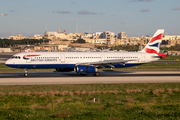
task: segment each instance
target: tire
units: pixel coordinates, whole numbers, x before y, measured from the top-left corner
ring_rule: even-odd
[[[27,77],[27,73],[24,73],[24,76]]]
[[[94,72],[94,76],[99,76],[100,74],[100,72]]]

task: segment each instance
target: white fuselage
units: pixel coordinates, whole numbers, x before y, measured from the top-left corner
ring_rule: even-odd
[[[142,52],[23,52],[25,53],[20,53],[16,54],[11,58],[7,60],[5,64],[8,66],[18,68],[75,68],[73,67],[77,64],[92,62],[100,62],[108,60],[120,60],[118,59],[127,60],[131,60],[127,62],[126,61],[125,65],[119,64],[113,65],[116,67],[128,67],[138,65],[149,62],[158,60],[158,58],[151,57],[154,56],[158,56],[155,54],[149,54]],[[109,66],[104,66],[107,67]]]

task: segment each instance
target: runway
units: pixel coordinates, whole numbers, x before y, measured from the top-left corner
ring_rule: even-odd
[[[0,85],[31,85],[50,84],[94,84],[99,83],[97,84],[104,83],[153,83],[172,82],[180,82],[180,71],[102,71],[100,76],[94,76],[91,74],[85,75],[87,76],[82,76],[73,72],[56,72],[36,73],[28,73],[28,77],[25,77],[24,78],[23,73],[0,73]]]
[[[15,54],[17,53],[13,52],[7,52],[5,53],[0,53],[0,63],[5,63],[6,60],[10,58]]]
[[[0,73],[0,78],[34,78],[38,77],[36,78],[45,77],[53,77],[51,78],[56,77],[95,77],[93,78],[100,77],[129,77],[127,76],[136,77],[141,77],[145,76],[149,77],[154,76],[163,76],[161,77],[170,76],[180,76],[180,72],[179,70],[169,71],[117,71],[109,70],[105,70],[100,72],[100,76],[93,76],[93,74],[81,75],[78,74],[74,72],[28,72],[28,76],[26,77],[24,77],[24,73]]]
[[[86,84],[105,83],[145,83],[174,82],[180,82],[180,71],[102,71],[100,76],[94,76],[91,74],[87,74],[86,76],[82,76],[73,72],[38,72],[36,73],[30,72],[27,77],[24,77],[24,73],[0,73],[0,85],[31,85],[50,84]],[[0,63],[3,63],[9,58],[13,55],[17,53],[0,53]],[[172,62],[180,62],[180,61],[154,61],[157,62],[167,62],[165,63]]]

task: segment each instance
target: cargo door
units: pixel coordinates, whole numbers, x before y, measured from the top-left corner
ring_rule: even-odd
[[[141,54],[141,62],[145,62],[145,54]]]
[[[101,55],[101,61],[104,61],[105,57],[105,55]]]

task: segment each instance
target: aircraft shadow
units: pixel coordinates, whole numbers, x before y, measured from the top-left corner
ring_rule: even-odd
[[[84,75],[81,75],[74,72],[28,72],[28,76],[26,77],[99,77],[110,76],[114,77],[112,76],[121,76],[123,74],[133,73],[133,71],[120,71],[106,70],[102,70],[104,71],[100,71],[100,76],[94,76],[93,73],[88,74]],[[0,73],[0,78],[13,78],[13,77],[15,78],[24,77],[24,73]]]

